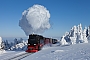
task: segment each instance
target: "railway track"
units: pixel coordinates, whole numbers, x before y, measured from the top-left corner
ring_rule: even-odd
[[[24,53],[19,55],[18,55],[9,59],[6,60],[20,60],[34,53]]]

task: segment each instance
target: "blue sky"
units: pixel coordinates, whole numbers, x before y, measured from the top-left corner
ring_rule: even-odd
[[[26,37],[25,33],[24,32],[19,26],[18,23],[19,25],[19,21],[22,16],[22,12],[35,4],[39,4],[44,6],[49,10],[51,15],[50,19],[51,27],[50,29],[45,31],[42,35],[49,37],[59,37],[63,35],[65,35],[63,34],[67,31],[70,31],[70,28],[75,25],[77,25],[81,23],[83,27],[85,26],[89,26],[90,24],[90,0],[0,0],[0,36],[3,37]]]

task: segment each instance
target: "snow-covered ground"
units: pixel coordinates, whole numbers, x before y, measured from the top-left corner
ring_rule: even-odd
[[[45,48],[40,51],[29,56],[21,60],[30,60],[28,59],[33,60],[90,60],[90,43],[82,43],[80,44],[76,44],[68,46],[69,45],[65,46],[61,46],[53,47],[49,47],[45,49]]]
[[[5,51],[5,53],[1,54],[0,55],[0,60],[7,60],[13,57],[17,56],[21,54],[26,53],[25,51]]]

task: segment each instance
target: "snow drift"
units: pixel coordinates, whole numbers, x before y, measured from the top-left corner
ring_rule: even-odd
[[[50,13],[49,12],[44,6],[40,5],[33,5],[33,6],[29,8],[22,13],[22,17],[19,22],[19,26],[21,27],[21,30],[22,28],[27,36],[32,33],[34,32],[35,33],[42,33],[46,30],[50,28],[49,17],[50,19]]]

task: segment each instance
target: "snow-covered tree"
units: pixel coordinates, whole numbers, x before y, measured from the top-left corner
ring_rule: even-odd
[[[5,42],[4,40],[5,48],[6,50],[10,48],[10,43],[9,45],[8,40],[6,40]]]
[[[5,49],[5,45],[3,41],[2,42],[1,46],[3,50]]]
[[[0,38],[0,54],[5,53],[4,46],[1,36]]]
[[[18,41],[15,37],[14,41],[14,45],[18,44]]]
[[[0,48],[2,48],[6,50],[26,50],[27,46],[27,41],[24,41],[21,37],[18,41],[15,37],[14,42],[8,42],[8,40],[4,41],[2,41],[1,36],[0,38],[0,42],[1,42],[3,43],[0,43]]]
[[[69,35],[70,37],[70,32],[66,32],[64,36],[66,36],[63,38],[67,41],[65,42],[70,42],[71,41]]]
[[[64,35],[61,39],[60,44],[63,45],[64,45],[68,44],[64,38],[65,37]]]
[[[14,41],[14,45],[12,42],[10,46],[11,46],[10,50],[26,50],[27,46],[27,41],[25,42],[21,37],[18,41],[15,37]]]
[[[61,39],[62,42],[64,42],[64,40],[66,40],[66,42],[71,43],[71,44],[77,44],[77,43],[88,43],[88,39],[90,39],[90,27],[88,27],[88,30],[87,27],[84,28],[84,30],[82,29],[82,26],[81,23],[78,26],[75,26],[71,28],[70,32],[67,33],[65,33],[64,38]],[[87,33],[88,32],[88,34]],[[88,36],[87,36],[88,35]]]
[[[71,36],[72,35],[71,37],[70,35],[71,44],[76,44],[77,32],[77,27],[75,25],[72,30]]]
[[[70,37],[71,42],[69,43],[73,44],[76,44],[76,37]]]
[[[23,43],[24,41],[21,37],[18,41],[18,43]]]
[[[2,49],[2,38],[0,36],[0,49]]]
[[[88,40],[86,36],[87,27],[85,27],[83,31],[83,41],[84,43],[88,43]]]
[[[90,35],[90,25],[88,28],[88,35]]]

